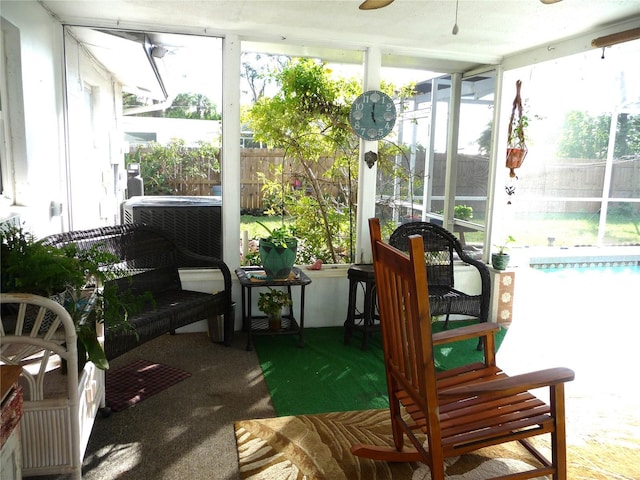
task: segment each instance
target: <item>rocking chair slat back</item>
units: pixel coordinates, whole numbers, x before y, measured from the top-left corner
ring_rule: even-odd
[[[432,335],[427,276],[424,259],[423,238],[416,235],[408,239],[408,255],[382,242],[379,221],[374,218],[369,220],[380,314],[394,447],[355,444],[351,450],[355,455],[385,461],[422,461],[430,467],[433,480],[445,479],[444,459],[505,442],[518,441],[541,463],[528,471],[494,478],[526,479],[552,474],[554,480],[566,480],[566,453],[564,411],[564,383],[573,379],[574,372],[566,368],[555,368],[509,377],[496,365],[494,334],[500,328],[495,324],[479,324]],[[485,354],[484,361],[442,372],[436,372],[432,346],[469,338],[481,338]],[[543,434],[551,434],[551,460],[545,457],[528,442],[528,438]],[[550,406],[544,403],[528,391],[545,386],[549,388]],[[409,439],[413,448],[404,447],[405,438]]]

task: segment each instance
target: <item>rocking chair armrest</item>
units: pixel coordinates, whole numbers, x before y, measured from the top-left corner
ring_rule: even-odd
[[[510,377],[502,377],[497,379],[484,382],[460,386],[440,391],[438,396],[445,397],[459,397],[463,398],[471,396],[490,395],[500,396],[511,395],[539,388],[548,387],[574,380],[575,375],[573,370],[563,367],[556,367],[517,375]]]
[[[481,323],[457,328],[436,333],[432,335],[433,345],[439,345],[447,343],[490,335],[494,334],[500,330],[499,324],[492,322],[483,322]]]

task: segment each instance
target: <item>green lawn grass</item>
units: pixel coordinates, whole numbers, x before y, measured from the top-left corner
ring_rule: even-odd
[[[508,232],[516,238],[515,246],[548,246],[549,236],[554,238],[553,245],[557,247],[567,247],[579,245],[596,245],[598,229],[599,217],[597,213],[566,214],[539,213],[517,216],[513,221]],[[607,222],[604,243],[609,245],[640,244],[640,219],[635,220],[626,216],[616,216],[610,215]],[[280,217],[276,217],[241,215],[241,231],[247,230],[250,238],[260,238],[266,234],[265,229],[255,222],[260,221],[266,224],[269,228],[279,226],[282,221]],[[467,243],[482,243],[483,231],[465,234]],[[285,222],[290,223],[286,218]]]
[[[282,218],[273,216],[261,216],[241,215],[240,226],[240,231],[248,231],[248,235],[249,239],[256,239],[268,236],[268,233],[262,226],[257,223],[258,221],[264,224],[270,229],[279,227],[282,222]],[[285,223],[292,223],[286,219],[285,219]]]
[[[515,233],[511,234],[516,238],[518,246],[547,246],[549,237],[555,238],[553,245],[557,247],[568,247],[580,245],[595,245],[599,242],[597,238],[598,232],[599,214],[535,214],[521,215],[515,219],[510,229]],[[622,217],[610,215],[607,220],[603,243],[610,245],[636,244],[640,242],[639,222],[627,216]]]

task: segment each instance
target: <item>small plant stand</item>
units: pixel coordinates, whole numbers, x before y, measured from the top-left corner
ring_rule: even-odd
[[[297,267],[293,268],[289,277],[282,280],[267,279],[264,270],[260,267],[243,267],[235,269],[235,273],[241,285],[242,316],[243,326],[243,331],[247,333],[247,351],[252,350],[252,335],[270,335],[297,334],[299,338],[298,345],[303,348],[304,344],[303,332],[304,325],[305,287],[311,283],[311,279]],[[286,287],[290,298],[293,300],[292,287],[300,287],[299,322],[294,315],[294,304],[284,309],[286,313],[282,317],[281,329],[276,331],[269,328],[269,318],[265,315],[252,315],[252,289],[265,287]]]

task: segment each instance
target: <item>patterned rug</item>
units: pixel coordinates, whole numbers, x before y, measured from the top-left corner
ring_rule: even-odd
[[[361,442],[382,445],[393,445],[388,410],[376,410],[282,417],[239,421],[235,423],[235,430],[241,479],[247,480],[431,480],[429,468],[419,463],[394,463],[378,462],[353,456],[350,452],[351,445]],[[568,446],[569,479],[636,480],[640,462],[636,443],[625,446],[618,445],[612,449],[610,445],[594,443]],[[511,443],[483,449],[476,452],[447,460],[446,473],[449,480],[480,480],[530,469],[530,465],[539,465],[520,444]],[[538,441],[537,447],[546,452],[546,446]]]
[[[161,364],[149,362],[145,360],[137,360],[137,361],[115,370],[106,372],[106,404],[115,412],[121,411],[144,400],[181,381],[190,377],[191,373],[176,368]]]

